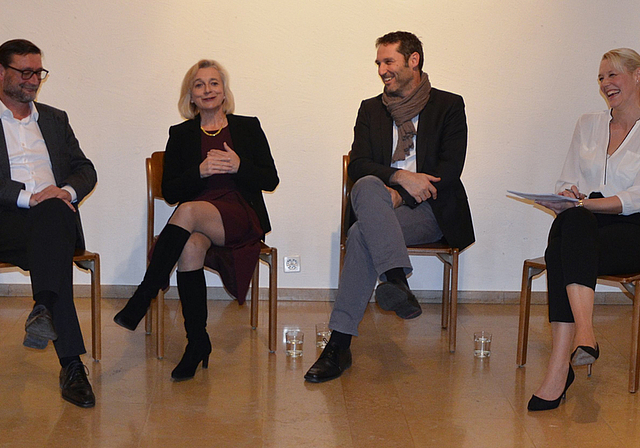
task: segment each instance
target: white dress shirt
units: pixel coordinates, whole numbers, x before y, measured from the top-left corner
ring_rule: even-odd
[[[612,118],[610,110],[582,115],[577,123],[569,150],[560,178],[556,184],[556,194],[576,184],[581,193],[588,195],[592,192],[601,192],[604,197],[618,196],[622,204],[622,215],[629,215],[640,211],[640,140],[639,121],[635,124],[622,143],[611,156],[607,156],[607,150],[609,142],[609,123]]]
[[[417,115],[411,119],[416,130],[416,135],[413,136],[413,146],[410,151],[409,155],[405,157],[405,160],[401,160],[393,163],[391,165],[392,168],[401,169],[407,170],[413,172],[417,172],[416,149],[417,143],[417,134],[419,118],[419,115]],[[395,151],[397,146],[398,140],[398,128],[394,121],[393,126],[393,140],[392,155]]]
[[[18,208],[29,208],[29,202],[32,194],[37,193],[52,185],[56,184],[47,147],[37,122],[39,115],[34,102],[30,103],[31,114],[22,120],[15,119],[12,112],[0,101],[0,116],[8,153],[10,167],[11,179],[24,184],[25,188],[20,191],[17,201]],[[61,188],[67,190],[71,195],[73,203],[78,198],[75,191],[71,186],[67,185]]]

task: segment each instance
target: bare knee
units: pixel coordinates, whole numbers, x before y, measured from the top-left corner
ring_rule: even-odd
[[[184,247],[178,263],[178,267],[180,271],[189,271],[199,269],[203,267],[206,254],[207,251],[211,245],[211,241],[204,235],[197,232],[193,232]]]
[[[169,223],[180,226],[190,231],[193,231],[193,226],[196,220],[197,213],[198,207],[194,203],[190,202],[185,202],[187,203],[180,204],[174,213],[169,221]]]

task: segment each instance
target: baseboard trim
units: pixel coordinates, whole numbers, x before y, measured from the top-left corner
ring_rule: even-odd
[[[503,304],[519,304],[520,296],[520,291],[458,291],[458,303]],[[334,301],[337,289],[309,288],[278,288],[278,301]],[[102,297],[106,299],[117,298],[121,299],[130,297],[134,292],[136,287],[129,285],[102,285]],[[31,284],[0,284],[0,297],[31,296]],[[630,300],[621,292],[603,292],[597,291],[595,299],[596,304],[631,304]],[[442,290],[417,290],[413,292],[421,303],[441,303],[442,297]],[[208,300],[234,300],[231,296],[221,287],[207,287]],[[90,297],[90,285],[74,285],[74,293],[76,297]],[[532,292],[531,303],[536,304],[543,304],[547,303],[546,292]],[[177,287],[172,287],[165,293],[165,299],[178,299]],[[260,289],[260,300],[268,300],[268,291],[266,287]]]

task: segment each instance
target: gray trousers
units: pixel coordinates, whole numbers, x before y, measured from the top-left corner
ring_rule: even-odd
[[[402,267],[408,276],[412,269],[406,245],[422,244],[439,241],[443,235],[437,223],[430,204],[426,201],[413,209],[407,206],[401,206],[394,209],[390,195],[384,183],[376,176],[365,176],[355,183],[351,193],[351,201],[357,220],[348,232],[345,257],[336,298],[329,324],[330,329],[357,336],[359,325],[378,279],[385,281],[384,273],[390,269]]]

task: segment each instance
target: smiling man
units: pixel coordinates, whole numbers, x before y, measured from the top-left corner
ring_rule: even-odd
[[[381,36],[376,43],[378,73],[385,86],[382,94],[362,102],[356,121],[348,171],[351,179],[355,182],[351,195],[351,215],[355,221],[349,230],[345,257],[338,290],[329,325],[332,335],[323,352],[304,377],[308,382],[323,382],[338,378],[352,363],[350,347],[352,335],[358,335],[358,328],[376,283],[380,281],[375,291],[376,301],[383,310],[395,312],[402,319],[413,319],[422,313],[421,307],[408,286],[407,276],[412,270],[406,246],[444,241],[462,250],[474,242],[473,227],[465,190],[460,180],[466,153],[467,127],[463,101],[460,96],[432,88],[427,75],[422,71],[423,61],[422,42],[412,33],[398,31]]]
[[[84,242],[77,205],[93,189],[97,178],[93,164],[85,157],[71,128],[65,112],[34,101],[42,82],[49,73],[43,68],[41,50],[28,40],[16,39],[0,45],[0,261],[12,263],[30,272],[34,302],[34,308],[27,318],[23,346],[44,350],[52,339],[62,367],[59,379],[63,398],[77,406],[92,407],[95,403],[95,398],[79,355],[86,353],[73,300],[72,281],[72,261],[75,248],[84,248]]]

